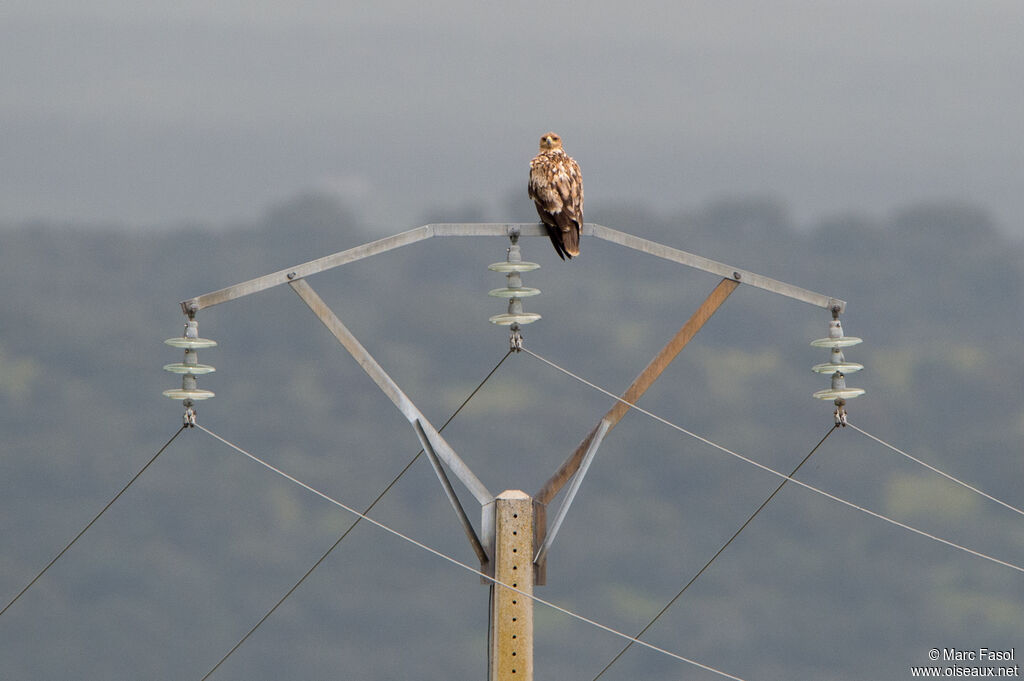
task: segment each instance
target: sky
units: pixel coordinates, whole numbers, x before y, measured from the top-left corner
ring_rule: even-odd
[[[914,202],[945,198],[972,202],[986,209],[1007,233],[1024,236],[1021,126],[1024,116],[1024,4],[1016,0],[778,0],[768,3],[710,0],[658,2],[490,2],[475,0],[280,1],[8,0],[0,11],[0,129],[0,223],[37,219],[121,224],[138,230],[195,221],[221,225],[252,219],[276,203],[310,191],[336,195],[370,223],[392,232],[415,226],[424,214],[469,207],[494,220],[528,218],[527,168],[541,134],[554,129],[583,168],[589,221],[600,221],[601,206],[623,201],[668,213],[731,196],[768,196],[783,201],[801,222],[854,211],[880,215]]]

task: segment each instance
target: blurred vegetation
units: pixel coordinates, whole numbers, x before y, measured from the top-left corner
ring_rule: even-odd
[[[353,213],[324,196],[302,196],[268,210],[261,221],[219,229],[190,226],[145,235],[119,226],[14,224],[0,230],[0,529],[0,594],[5,604],[178,428],[181,408],[159,394],[177,381],[159,367],[179,357],[161,341],[182,331],[177,301],[371,240]],[[1024,326],[1022,245],[1002,235],[976,206],[948,203],[911,206],[890,216],[844,215],[799,227],[775,200],[749,199],[713,202],[679,215],[658,216],[630,207],[596,206],[587,219],[847,300],[844,327],[866,341],[846,354],[868,368],[848,380],[869,392],[849,405],[851,422],[1020,508]],[[351,517],[260,469],[197,431],[185,433],[121,501],[0,622],[0,677],[14,679],[200,678],[348,526]],[[791,486],[781,494],[647,636],[656,644],[751,680],[900,678],[933,647],[1019,646],[1024,624],[1024,581],[1020,574],[925,540]],[[609,436],[550,555],[545,597],[632,634],[662,607],[778,484],[777,480],[634,412]],[[408,425],[290,291],[281,288],[200,312],[200,330],[221,344],[199,358],[219,370],[199,381],[218,395],[199,409],[201,423],[352,506],[364,507],[417,451]],[[215,679],[477,679],[485,673],[486,590],[477,579],[370,527],[360,527],[274,617],[217,674]],[[506,351],[507,336],[485,320],[503,306],[485,293],[503,282],[485,266],[504,257],[505,244],[488,239],[436,239],[311,278],[313,285],[433,422],[439,426]],[[831,406],[809,397],[828,382],[808,369],[827,358],[806,343],[826,332],[828,312],[742,286],[643,400],[646,409],[779,470],[790,470],[831,425]],[[529,348],[612,391],[622,390],[716,284],[716,279],[590,239],[574,262],[560,263],[544,239],[523,241],[524,258],[544,266],[523,279],[544,292],[526,304],[545,318],[524,330]],[[533,493],[611,403],[609,399],[524,355],[512,356],[445,434],[492,491],[519,487]],[[1024,562],[1021,517],[965,491],[848,429],[836,432],[800,474],[809,483],[935,534],[1020,565]],[[426,461],[420,459],[374,512],[383,522],[469,562],[472,556]],[[550,611],[537,612],[537,678],[589,679],[620,649],[620,641]],[[714,678],[647,651],[633,649],[604,679]],[[475,214],[438,210],[445,221],[475,220]]]

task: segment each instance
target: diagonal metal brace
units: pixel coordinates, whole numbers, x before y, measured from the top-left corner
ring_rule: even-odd
[[[602,419],[598,425],[595,434],[589,441],[589,445],[578,469],[573,476],[572,480],[560,507],[548,531],[542,546],[538,549],[534,559],[534,563],[542,563],[561,526],[579,488],[599,447],[611,424],[607,419]]]
[[[621,401],[617,400],[608,412],[535,496],[536,500],[543,504],[548,504],[580,467],[584,457],[594,441],[604,422],[609,423],[605,431],[610,431],[630,409],[629,404],[635,404],[639,399],[669,365],[682,349],[695,335],[739,285],[737,281],[730,279],[723,279],[676,334],[637,377],[623,395]]]
[[[424,450],[450,502],[458,517],[468,539],[482,566],[486,566],[489,561],[489,557],[466,514],[464,509],[455,492],[434,449],[419,420],[414,420],[413,426]]]
[[[296,279],[289,282],[290,286],[353,357],[376,384],[414,426],[418,422],[422,431],[426,440],[432,445],[436,454],[483,506],[489,503],[495,498],[399,387],[304,279]]]

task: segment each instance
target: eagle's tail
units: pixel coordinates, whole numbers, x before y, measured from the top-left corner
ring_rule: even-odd
[[[580,228],[579,224],[574,222],[569,228],[562,231],[562,248],[568,257],[578,256],[580,253]]]
[[[565,233],[557,226],[545,224],[546,229],[552,244],[556,252],[563,261],[568,257],[572,259],[573,253],[567,251],[564,242],[563,237]],[[574,253],[578,255],[579,251],[577,246]]]

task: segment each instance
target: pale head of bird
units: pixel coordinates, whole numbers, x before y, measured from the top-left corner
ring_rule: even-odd
[[[539,148],[541,152],[559,149],[562,149],[562,142],[560,136],[553,132],[547,132],[540,138]]]

